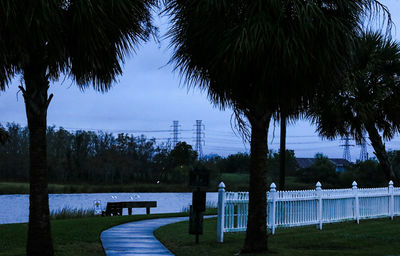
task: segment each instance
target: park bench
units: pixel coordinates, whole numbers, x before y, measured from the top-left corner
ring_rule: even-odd
[[[150,214],[150,208],[158,207],[157,206],[157,202],[155,201],[135,201],[131,202],[107,202],[106,210],[102,212],[102,216],[118,216],[116,215],[122,216],[122,212],[124,208],[128,208],[128,214],[132,216],[132,208],[146,208],[146,214]]]

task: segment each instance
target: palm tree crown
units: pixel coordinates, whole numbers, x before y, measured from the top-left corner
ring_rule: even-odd
[[[361,13],[366,13],[366,10],[376,7],[377,2],[368,0],[350,1],[346,0],[330,1],[305,1],[299,0],[283,1],[279,0],[263,1],[212,1],[208,0],[194,1],[185,1],[168,1],[167,10],[172,17],[173,25],[169,33],[175,51],[172,60],[179,71],[184,75],[188,82],[208,91],[212,101],[222,107],[228,104],[240,105],[244,109],[258,98],[264,98],[263,102],[268,108],[277,109],[279,105],[286,105],[288,99],[304,98],[315,94],[315,89],[324,88],[326,83],[332,84],[341,82],[343,67],[350,56],[348,49],[352,47],[353,40],[348,34],[360,32]]]
[[[40,0],[34,1],[8,0],[0,3],[0,89],[4,89],[14,76],[19,73],[23,74],[31,63],[39,63],[46,66],[46,76],[50,79],[57,79],[63,73],[70,76],[82,87],[86,87],[91,83],[97,90],[104,90],[108,88],[118,75],[122,73],[121,64],[125,55],[142,40],[147,39],[152,30],[150,8],[157,0],[140,0],[136,1],[128,0],[113,1],[109,0],[94,1],[86,0]]]
[[[357,41],[352,64],[347,74],[344,88],[336,94],[328,94],[322,97],[318,98],[316,103],[311,106],[309,115],[312,121],[317,124],[317,131],[323,136],[330,139],[334,139],[340,136],[346,136],[350,135],[354,137],[359,144],[364,139],[367,132],[375,150],[375,153],[384,169],[387,161],[387,157],[381,137],[379,133],[382,133],[384,139],[388,140],[392,139],[394,135],[400,131],[400,105],[398,100],[400,96],[400,44],[388,38],[377,32],[364,32],[359,36]],[[387,178],[392,179],[394,174],[389,169],[385,170]]]

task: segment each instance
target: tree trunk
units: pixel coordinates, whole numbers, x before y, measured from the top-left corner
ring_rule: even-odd
[[[4,144],[9,138],[9,136],[7,132],[2,128],[0,128],[0,144]]]
[[[394,182],[397,182],[396,176],[394,172],[391,167],[390,162],[385,149],[385,145],[382,143],[382,139],[377,129],[374,124],[373,124],[365,126],[369,135],[369,138],[373,147],[375,152],[374,153],[378,159],[381,167],[384,173],[385,177],[388,182],[391,180]]]
[[[280,155],[280,160],[279,185],[279,190],[284,190],[285,184],[285,179],[286,173],[285,175],[286,165],[286,116],[282,111],[281,116],[281,124],[280,143],[280,152],[279,157]]]
[[[29,176],[30,181],[29,214],[27,249],[27,256],[53,256],[53,249],[50,229],[49,210],[47,175],[47,156],[46,139],[47,117],[47,109],[51,99],[52,95],[48,98],[47,92],[49,84],[46,74],[46,69],[39,66],[41,65],[34,65],[24,70],[25,89],[21,86],[20,88],[24,95],[29,132],[29,155],[30,159]]]
[[[259,115],[247,116],[251,124],[251,150],[250,173],[248,219],[245,243],[242,252],[249,253],[260,252],[264,252],[268,250],[267,243],[266,202],[267,202],[266,193],[266,167],[268,148],[268,131],[271,114],[260,113]]]

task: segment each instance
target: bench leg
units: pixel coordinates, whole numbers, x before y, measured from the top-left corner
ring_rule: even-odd
[[[128,208],[128,215],[132,215],[132,208]]]
[[[146,214],[149,215],[150,213],[150,207],[146,207]]]

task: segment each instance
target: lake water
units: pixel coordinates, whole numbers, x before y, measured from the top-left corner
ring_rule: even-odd
[[[104,210],[106,206],[107,202],[130,201],[157,201],[157,208],[151,208],[151,213],[167,213],[180,212],[191,204],[192,194],[190,193],[92,193],[88,194],[50,194],[49,199],[50,211],[58,211],[64,208],[81,209],[94,209],[94,201],[101,201],[101,208]],[[28,222],[29,212],[29,195],[0,195],[0,224]],[[217,205],[218,194],[214,192],[212,193],[207,193],[207,202]],[[145,214],[145,208],[139,208],[137,209],[133,209],[133,214]],[[123,214],[127,214],[127,209],[125,209]]]

